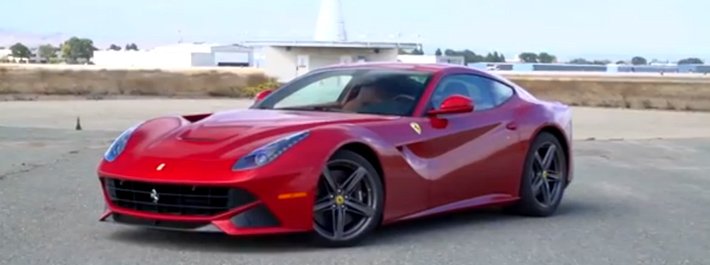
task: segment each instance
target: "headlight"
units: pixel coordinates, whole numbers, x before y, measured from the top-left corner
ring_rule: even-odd
[[[126,145],[132,134],[135,130],[141,124],[138,124],[128,129],[118,136],[118,138],[111,144],[106,152],[105,151],[104,158],[105,160],[111,162],[115,160],[124,150]]]
[[[241,158],[232,166],[232,170],[242,170],[254,168],[262,166],[271,162],[297,143],[304,139],[309,135],[309,131],[305,131],[297,133],[285,137],[270,143],[252,152]]]

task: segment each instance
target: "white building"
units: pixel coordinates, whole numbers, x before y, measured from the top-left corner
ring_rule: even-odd
[[[444,55],[440,56],[432,55],[398,55],[397,58],[398,61],[406,63],[439,63],[446,64],[465,65],[465,58],[462,56],[448,56]]]
[[[209,66],[250,66],[264,69],[266,74],[284,82],[315,69],[329,65],[362,61],[387,61],[396,62],[399,49],[410,50],[421,47],[420,43],[404,42],[370,41],[348,41],[340,8],[340,0],[323,0],[313,40],[309,41],[248,41],[235,45],[201,44],[180,44],[156,48],[148,51],[94,51],[93,63],[101,66],[132,67],[171,68]]]
[[[382,42],[306,41],[272,41],[268,42],[244,42],[254,48],[254,66],[263,69],[269,75],[276,78],[281,82],[285,82],[312,70],[336,64],[359,62],[396,61],[399,49],[412,49],[417,48],[419,44],[404,43]]]
[[[103,66],[124,67],[171,68],[196,67],[231,66],[248,66],[252,64],[253,57],[251,48],[238,45],[231,45],[209,44],[199,43],[195,44],[189,43],[182,43],[173,45],[158,47],[151,50],[123,50],[117,51],[111,50],[95,51],[92,61],[95,65]]]
[[[399,49],[410,50],[421,47],[419,43],[388,42],[380,41],[348,41],[340,6],[340,0],[323,0],[317,22],[313,41],[248,41],[243,44],[254,48],[254,66],[263,69],[269,75],[276,78],[280,81],[284,82],[315,69],[335,64],[358,62],[397,61]]]
[[[9,47],[7,48],[0,49],[0,62],[4,62],[5,61],[13,63],[36,63],[44,61],[43,59],[39,57],[38,47],[29,47],[30,51],[30,56],[26,58],[21,58],[12,56],[12,51]]]
[[[0,61],[4,59],[6,59],[12,55],[12,51],[8,48],[1,48],[0,51]]]

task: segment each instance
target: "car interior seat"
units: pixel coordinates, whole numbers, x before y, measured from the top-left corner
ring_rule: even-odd
[[[444,97],[445,98],[455,94],[461,95],[467,97],[471,97],[469,90],[463,83],[454,81],[447,84],[442,93]]]
[[[470,98],[473,102],[477,109],[481,110],[491,108],[493,107],[491,100],[486,100],[480,88],[476,86],[468,87],[462,82],[453,81],[449,83],[444,87],[442,95],[444,98],[456,94],[461,95]]]

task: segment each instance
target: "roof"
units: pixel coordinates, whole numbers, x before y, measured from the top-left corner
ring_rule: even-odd
[[[464,66],[452,64],[434,63],[414,63],[392,62],[366,62],[362,63],[338,64],[322,68],[320,69],[345,69],[368,68],[393,69],[400,69],[415,70],[435,72],[447,69],[458,68],[462,69],[471,70],[475,72],[484,72],[480,70]]]
[[[252,46],[261,46],[284,47],[301,47],[324,48],[364,48],[395,49],[400,48],[405,49],[410,49],[419,48],[420,44],[419,43],[403,42],[385,42],[381,41],[377,42],[361,41],[302,41],[295,40],[293,41],[248,41],[242,42],[243,45]]]
[[[472,73],[504,82],[511,86],[515,86],[516,85],[505,77],[497,73],[474,68],[461,65],[440,63],[414,63],[392,62],[365,62],[363,63],[354,63],[333,65],[317,69],[311,72],[311,73],[324,71],[353,69],[353,70],[360,69],[380,69],[403,70],[422,71],[436,73],[447,70],[453,70],[457,69],[466,71],[470,74]]]
[[[229,45],[213,43],[180,43],[156,47],[152,50],[157,51],[176,51],[199,52],[218,52],[222,51],[231,52],[246,52],[251,50],[251,48],[235,44],[229,44]]]

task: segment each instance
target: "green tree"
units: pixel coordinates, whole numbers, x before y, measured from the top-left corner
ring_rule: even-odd
[[[489,52],[484,58],[484,62],[494,62],[497,58],[493,55],[494,54]]]
[[[129,51],[127,50],[133,50],[137,51],[138,49],[137,45],[134,43],[130,43],[132,44],[127,44],[126,43],[125,50]]]
[[[576,58],[566,63],[571,64],[587,64],[600,65],[604,65],[611,64],[611,61],[609,60],[595,60],[591,61],[581,58]]]
[[[417,48],[416,48],[409,52],[403,49],[399,49],[398,54],[403,55],[423,55],[424,53],[423,51]]]
[[[526,63],[537,63],[539,59],[537,53],[525,52],[518,55],[519,60]]]
[[[440,48],[437,48],[435,52],[436,57],[437,56],[441,56],[442,54],[442,52]]]
[[[617,61],[616,60],[616,64],[623,65],[623,64],[627,64],[625,61],[621,60]]]
[[[462,51],[457,51],[450,49],[446,49],[444,52],[445,55],[450,56],[460,56],[464,57],[464,63],[466,64],[470,63],[481,62],[485,60],[485,56],[479,55],[472,51],[468,49],[466,49]]]
[[[631,63],[631,64],[636,65],[644,65],[648,64],[647,60],[644,57],[636,56],[632,58]]]
[[[595,60],[591,62],[592,64],[599,65],[606,65],[611,63],[611,61],[609,60]]]
[[[484,57],[484,61],[487,62],[505,62],[505,58],[503,54],[500,54],[496,51],[492,52],[494,53],[489,53]]]
[[[111,50],[120,51],[121,49],[121,47],[117,45],[113,44],[112,43],[108,49]]]
[[[10,47],[11,53],[12,56],[16,58],[29,58],[32,54],[29,48],[21,43],[16,43]]]
[[[50,44],[45,44],[47,45],[42,45],[38,47],[38,49],[39,57],[44,59],[48,61],[50,61],[50,59],[58,57],[57,56],[57,54],[58,48]]]
[[[557,58],[553,55],[550,54],[546,52],[542,52],[537,55],[537,57],[539,62],[542,63],[552,63],[556,62]]]
[[[704,64],[704,63],[701,59],[692,57],[694,58],[686,58],[678,61],[677,64],[681,65],[684,64]]]
[[[61,46],[61,50],[63,55],[69,62],[74,63],[79,59],[84,59],[88,61],[93,57],[93,52],[98,49],[95,48],[92,40],[84,38],[73,37],[68,40]]]
[[[568,64],[591,64],[592,62],[585,60],[587,59],[581,58],[576,58],[574,59],[569,61]]]

